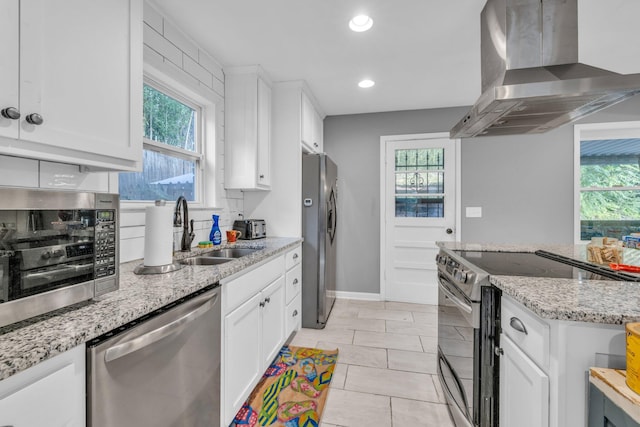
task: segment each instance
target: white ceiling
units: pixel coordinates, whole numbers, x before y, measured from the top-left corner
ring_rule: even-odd
[[[157,8],[224,66],[261,65],[273,81],[306,80],[325,114],[334,115],[472,105],[480,94],[480,13],[485,0],[179,0],[152,0]],[[363,33],[355,33],[348,29],[348,22],[354,15],[366,13],[374,20],[373,29]],[[372,89],[361,89],[356,84],[364,78],[373,79],[377,83]]]

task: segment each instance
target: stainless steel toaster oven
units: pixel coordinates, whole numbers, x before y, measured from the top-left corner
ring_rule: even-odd
[[[0,188],[0,327],[92,298],[119,288],[119,252],[118,241],[119,195],[113,194]]]
[[[241,234],[239,238],[249,240],[253,239],[266,238],[266,224],[264,220],[260,219],[247,219],[245,220],[238,220],[234,221],[233,228],[235,230],[240,231]]]

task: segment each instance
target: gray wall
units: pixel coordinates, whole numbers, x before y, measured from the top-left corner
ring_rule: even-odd
[[[464,139],[462,143],[462,210],[463,214],[461,240],[467,242],[532,243],[573,243],[573,125],[569,124],[545,134]],[[448,131],[466,111],[467,107],[326,117],[324,124],[324,138],[325,150],[339,166],[339,219],[337,291],[379,293],[380,172],[379,168],[380,136]],[[640,120],[640,95],[590,117],[578,123]],[[471,206],[481,206],[484,212],[482,218],[464,218],[464,209]]]
[[[380,239],[379,235],[380,223],[380,136],[419,133],[446,132],[459,120],[468,108],[449,108],[434,110],[422,110],[327,117],[324,122],[324,150],[338,165],[338,222],[337,245],[337,291],[379,293]]]

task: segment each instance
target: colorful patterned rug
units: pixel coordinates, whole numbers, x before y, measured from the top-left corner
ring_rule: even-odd
[[[284,346],[243,406],[236,415],[229,427],[257,427],[261,426],[284,427],[318,427],[328,393],[328,387],[331,381],[338,355],[338,350],[328,351],[319,349],[290,346]]]

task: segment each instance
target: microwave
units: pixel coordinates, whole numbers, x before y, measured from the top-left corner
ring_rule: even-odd
[[[119,196],[115,194],[0,188],[0,327],[94,298],[119,288]]]

